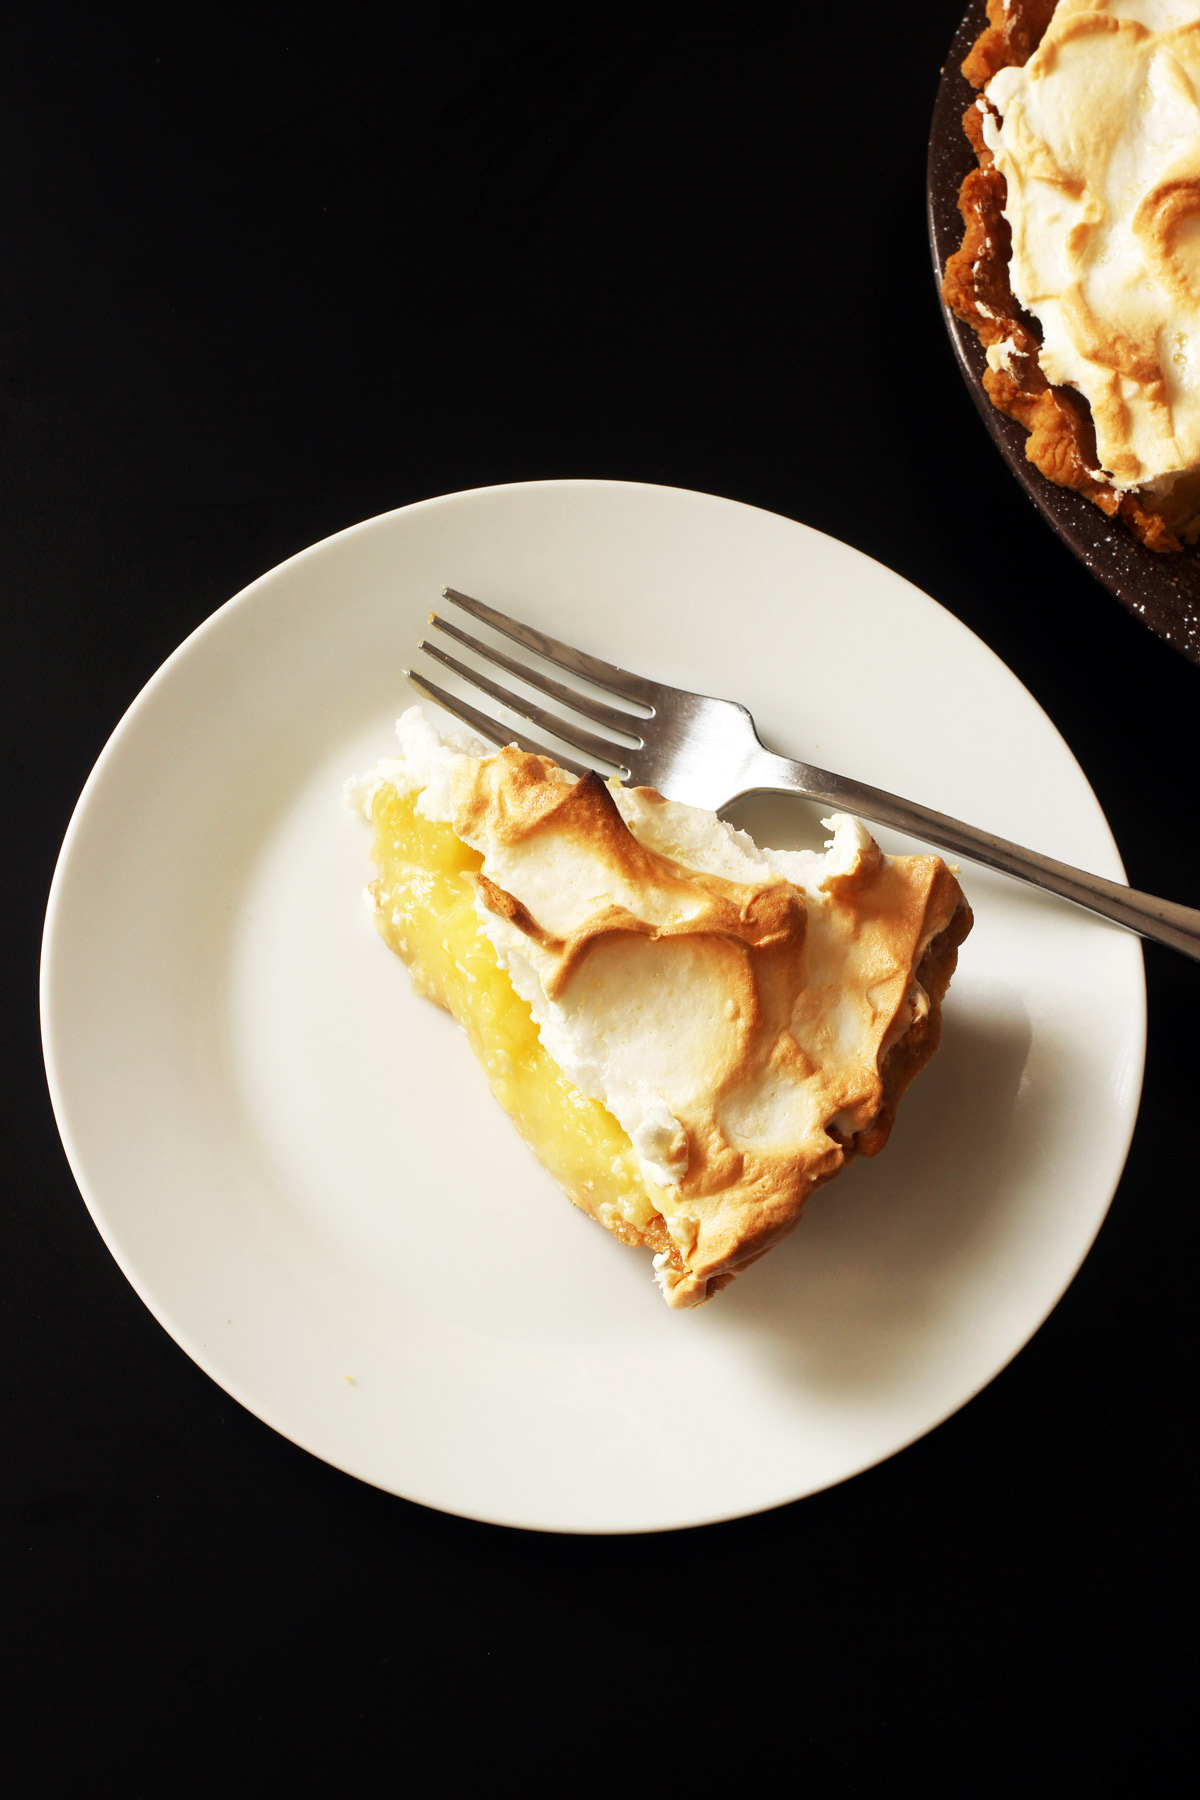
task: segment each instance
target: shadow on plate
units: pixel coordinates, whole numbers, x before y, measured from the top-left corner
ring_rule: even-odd
[[[1024,1119],[1020,1135],[1013,1129],[1016,1103],[1031,1044],[1031,1025],[1018,998],[1013,995],[986,1016],[948,1016],[938,1057],[907,1094],[890,1142],[877,1160],[860,1160],[815,1196],[796,1231],[719,1299],[722,1329],[753,1343],[781,1379],[804,1389],[845,1397],[853,1390],[879,1392],[904,1381],[914,1361],[929,1353],[931,1322],[948,1308],[961,1306],[963,1288],[973,1283],[1002,1227],[1001,1220],[1032,1163],[1045,1154]]]

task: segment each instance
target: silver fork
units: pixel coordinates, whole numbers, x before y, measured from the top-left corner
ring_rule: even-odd
[[[609,765],[623,781],[654,787],[669,798],[715,811],[749,792],[795,793],[904,833],[1054,893],[1146,937],[1200,960],[1200,911],[1148,895],[1078,869],[871,786],[770,753],[760,741],[750,712],[737,702],[693,693],[629,672],[522,623],[448,586],[443,597],[471,617],[552,665],[583,680],[625,704],[616,707],[482,642],[458,625],[431,613],[429,622],[450,639],[609,734],[603,735],[521,696],[426,639],[418,648],[499,704],[570,745],[589,761],[580,763],[507,726],[414,671],[404,671],[413,687],[473,728],[484,740],[544,754],[581,776],[594,760]]]

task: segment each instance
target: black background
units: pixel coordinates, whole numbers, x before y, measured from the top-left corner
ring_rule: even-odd
[[[930,280],[923,220],[924,146],[939,67],[958,17],[954,0],[906,8],[497,7],[485,17],[447,0],[371,10],[29,9],[10,23],[0,84],[0,468],[5,700],[3,1367],[3,1762],[23,1792],[73,1793],[116,1770],[127,1795],[364,1790],[373,1763],[387,1791],[591,1791],[633,1775],[705,1791],[758,1792],[773,1752],[808,1792],[978,1794],[1037,1784],[1155,1792],[1154,1762],[1177,1734],[1186,1686],[1180,1643],[1194,1483],[1188,1421],[1192,1359],[1196,965],[1149,948],[1150,1056],[1139,1130],[1111,1215],[1082,1273],[1032,1344],[980,1397],[921,1443],[851,1483],[777,1512],[696,1532],[613,1540],[528,1535],[438,1515],[357,1484],[274,1435],[203,1377],[144,1310],[103,1248],[66,1168],[45,1091],[37,1036],[36,967],[44,900],[71,806],[108,733],[161,660],[228,595],[302,546],[383,509],[476,484],[565,475],[624,477],[708,490],[799,518],[874,555],[949,606],[1016,671],[1063,731],[1106,807],[1134,885],[1198,903],[1196,671],[1119,607],[1058,544],[1002,466],[957,375]]]

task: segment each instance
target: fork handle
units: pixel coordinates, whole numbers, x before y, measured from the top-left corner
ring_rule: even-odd
[[[1136,933],[1200,960],[1200,910],[1167,901],[1075,868],[937,812],[868,785],[764,751],[748,773],[753,777],[744,792],[767,791],[798,792],[835,808],[897,830],[1061,896]]]

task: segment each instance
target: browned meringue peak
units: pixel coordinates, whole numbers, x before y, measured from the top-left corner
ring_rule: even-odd
[[[1016,298],[1042,325],[1041,367],[1050,382],[1077,387],[1091,405],[1100,462],[1118,488],[1147,487],[1154,499],[1166,500],[1180,473],[1200,467],[1200,7],[1195,0],[1060,0],[1041,42],[1024,66],[1000,69],[987,86],[983,137],[1007,183],[1005,215],[1012,229],[1011,284]]]

